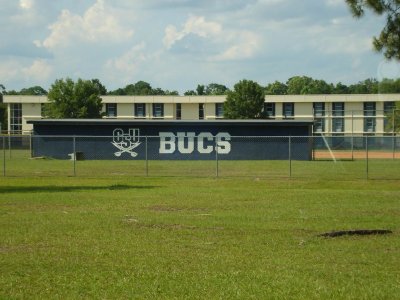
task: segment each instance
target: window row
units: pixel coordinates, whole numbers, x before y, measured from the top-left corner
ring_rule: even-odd
[[[137,118],[145,118],[151,115],[146,112],[146,103],[135,103],[133,109],[133,116]],[[164,103],[153,103],[152,106],[151,117],[156,118],[164,118]],[[107,103],[105,106],[105,115],[108,117],[113,118],[118,116],[117,107],[117,103]],[[224,112],[223,103],[215,103],[215,116],[222,119]],[[182,104],[178,102],[175,106],[175,111],[176,119],[180,120],[182,117]],[[205,119],[205,104],[201,103],[198,106],[198,119]]]

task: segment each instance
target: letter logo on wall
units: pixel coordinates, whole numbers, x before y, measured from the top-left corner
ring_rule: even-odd
[[[139,134],[139,129],[130,129],[129,128],[128,133],[124,133],[123,129],[118,128],[113,131],[113,140],[112,144],[119,150],[114,153],[115,157],[120,157],[123,153],[127,153],[131,155],[133,157],[135,157],[139,154],[133,151],[133,150],[141,144],[141,142],[139,142],[140,135]]]

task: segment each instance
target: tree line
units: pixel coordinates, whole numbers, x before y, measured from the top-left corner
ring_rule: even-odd
[[[275,81],[262,87],[266,95],[293,95],[322,94],[375,94],[400,93],[400,79],[384,79],[380,81],[376,79],[372,78],[367,79],[354,84],[347,85],[340,82],[335,84],[326,82],[326,81],[305,76],[295,76],[290,78],[285,82]],[[88,80],[99,89],[100,95],[110,95],[129,96],[138,95],[142,96],[151,95],[164,95],[168,96],[180,94],[175,90],[164,90],[160,88],[153,88],[150,83],[143,81],[139,81],[135,83],[129,84],[124,87],[109,91],[98,79]],[[227,95],[230,89],[223,84],[213,83],[206,85],[198,84],[195,89],[185,91],[183,95],[190,96]],[[40,86],[34,86],[26,88],[22,88],[20,91],[12,90],[7,91],[4,85],[0,84],[0,97],[3,95],[29,95],[42,96],[47,95],[50,92]],[[69,82],[72,79],[62,79]],[[57,83],[58,79],[53,85]]]

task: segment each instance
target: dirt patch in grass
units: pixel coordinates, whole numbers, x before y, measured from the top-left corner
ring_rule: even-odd
[[[394,233],[390,230],[378,229],[371,229],[373,230],[367,229],[363,229],[359,230],[351,230],[337,231],[329,232],[318,235],[318,236],[323,237],[338,237],[346,235],[363,235],[361,236],[368,235],[378,235],[389,234]]]

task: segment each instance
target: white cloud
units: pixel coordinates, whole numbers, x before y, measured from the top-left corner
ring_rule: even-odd
[[[133,73],[137,70],[137,66],[148,59],[148,57],[145,53],[146,44],[143,42],[138,45],[134,46],[126,52],[119,57],[113,59],[107,60],[106,67],[111,70],[115,70],[119,72],[128,73]]]
[[[113,10],[110,8],[105,6],[104,0],[97,0],[95,4],[88,9],[82,16],[71,13],[68,9],[64,9],[56,22],[48,27],[52,33],[41,43],[35,42],[35,44],[43,46],[49,49],[53,49],[59,47],[64,47],[81,42],[89,42],[93,43],[98,42],[114,42],[123,41],[132,37],[134,30],[125,28],[120,23],[118,17],[113,15]]]
[[[250,31],[233,29],[224,29],[221,24],[213,21],[207,21],[204,16],[195,16],[191,15],[183,25],[181,30],[178,30],[174,25],[168,25],[165,30],[165,34],[163,40],[164,45],[167,49],[171,49],[172,46],[191,34],[206,39],[205,45],[206,51],[209,55],[205,60],[214,61],[232,60],[239,59],[244,59],[252,57],[258,50],[260,43],[260,39],[258,35]],[[192,45],[191,49],[195,49],[197,45]]]
[[[20,8],[26,10],[28,10],[32,8],[34,4],[33,0],[20,0],[19,3]]]
[[[22,69],[22,73],[29,79],[35,81],[44,81],[50,78],[50,76],[52,73],[52,67],[47,61],[42,59],[38,59],[33,62],[29,67],[23,68]]]
[[[164,44],[167,49],[171,48],[173,44],[182,39],[186,36],[190,34],[194,34],[200,37],[205,37],[215,36],[220,34],[222,30],[222,26],[215,22],[206,21],[203,16],[190,16],[184,25],[181,31],[178,31],[174,25],[168,25],[165,30],[165,35],[163,41]]]
[[[11,80],[21,82],[26,82],[25,87],[33,85],[46,83],[50,78],[52,74],[53,68],[47,61],[42,59],[38,59],[33,61],[27,61],[21,62],[14,58],[0,64],[0,82],[8,83]]]
[[[219,55],[213,57],[213,60],[218,60],[222,61],[227,60],[233,60],[250,58],[259,50],[260,42],[259,37],[255,34],[251,32],[235,32],[229,40],[235,42],[229,48],[224,51]]]

